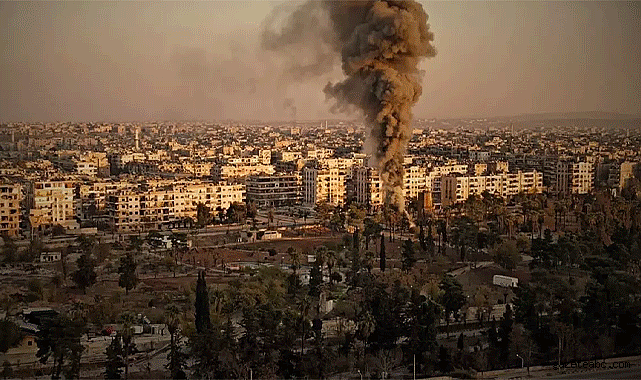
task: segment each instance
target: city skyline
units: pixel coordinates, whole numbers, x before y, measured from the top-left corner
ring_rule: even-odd
[[[295,3],[235,2],[123,3],[2,3],[0,38],[4,52],[0,64],[2,75],[0,83],[0,122],[44,121],[241,120],[308,120],[353,118],[357,116],[331,114],[322,89],[326,81],[342,79],[338,62],[331,73],[307,81],[282,83],[278,57],[256,47],[267,17],[274,8],[292,7]],[[610,2],[516,3],[488,2],[421,2],[428,14],[438,54],[422,63],[420,68],[424,70],[423,95],[414,109],[415,118],[447,118],[488,117],[551,112],[594,111],[614,112],[636,116],[640,114],[641,55],[633,38],[640,32],[638,3]]]

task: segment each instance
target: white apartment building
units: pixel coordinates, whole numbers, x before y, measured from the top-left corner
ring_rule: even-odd
[[[314,204],[323,201],[333,205],[338,205],[344,203],[347,195],[347,182],[352,178],[352,167],[363,165],[364,161],[364,157],[355,155],[354,157],[346,158],[338,158],[316,159],[310,162],[309,166],[302,169],[303,202],[307,204]]]
[[[349,177],[347,169],[342,169],[337,167],[320,169],[313,167],[305,167],[302,172],[303,192],[303,202],[312,205],[324,201],[329,204],[336,205],[342,204],[345,200],[346,194],[346,182]]]
[[[20,220],[21,214],[20,210],[21,192],[21,185],[14,183],[2,183],[0,186],[0,236],[14,238],[18,237],[20,229]]]
[[[274,174],[275,170],[273,165],[266,165],[262,163],[260,158],[255,156],[251,157],[230,158],[226,164],[214,166],[211,171],[211,175],[217,180],[225,180],[233,178],[244,178],[250,175],[259,174]]]
[[[427,180],[426,182],[427,174],[427,170],[425,167],[417,166],[410,166],[405,168],[404,178],[404,191],[405,199],[409,199],[418,197],[419,193],[427,191]]]
[[[406,165],[403,179],[404,185],[404,195],[406,200],[417,198],[421,193],[430,192],[430,197],[434,203],[440,203],[441,183],[441,178],[445,175],[452,173],[465,173],[468,169],[468,164],[451,164],[443,166],[437,166],[429,168],[416,165]],[[378,169],[361,166],[355,166],[353,173],[354,183],[355,201],[360,204],[369,206],[378,206],[384,201],[382,193],[382,187],[379,176]],[[411,159],[407,161],[411,164]]]
[[[71,181],[47,181],[33,183],[29,196],[28,203],[30,224],[32,228],[48,227],[59,224],[68,229],[72,229],[77,228],[77,223],[74,218],[75,214],[74,209],[74,198],[75,184]]]
[[[77,174],[86,176],[95,177],[97,176],[98,172],[98,168],[93,162],[85,161],[75,161],[75,170]]]
[[[542,173],[536,171],[528,172],[519,172],[513,173],[505,173],[483,176],[470,176],[459,174],[452,174],[443,176],[441,182],[441,202],[444,207],[456,203],[465,202],[472,195],[479,195],[486,191],[504,197],[512,196],[521,193],[541,193],[543,189],[543,182]]]
[[[245,186],[241,184],[193,183],[176,183],[171,185],[149,186],[145,189],[141,188],[122,190],[107,196],[106,208],[109,218],[109,225],[114,231],[123,232],[130,232],[146,230],[158,230],[178,224],[189,218],[195,221],[197,217],[197,208],[199,203],[203,204],[213,212],[217,209],[227,209],[231,204],[244,202]]]

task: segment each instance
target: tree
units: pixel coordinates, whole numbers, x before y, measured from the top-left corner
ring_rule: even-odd
[[[511,270],[515,269],[518,264],[521,260],[521,255],[518,250],[516,241],[512,240],[507,240],[493,248],[491,253],[493,258],[494,262],[498,264],[502,267],[506,269]]]
[[[76,242],[81,251],[86,254],[92,254],[95,244],[95,239],[91,236],[89,236],[82,234],[76,239]]]
[[[447,330],[448,335],[449,333],[449,324],[450,316],[453,315],[457,319],[458,312],[465,303],[465,296],[463,292],[461,284],[451,275],[446,275],[441,282],[439,287],[442,292],[441,299],[441,303],[445,310],[445,315]]]
[[[509,304],[506,305],[506,310],[499,326],[498,335],[499,361],[508,365],[509,363],[509,352],[511,340],[511,336],[513,324],[512,312],[511,308]]]
[[[352,236],[352,242],[353,250],[357,255],[359,252],[360,248],[360,244],[359,231],[358,227],[356,227]]]
[[[124,365],[125,369],[125,374],[124,379],[127,380],[129,371],[129,355],[135,351],[136,347],[133,339],[134,335],[134,331],[133,326],[136,319],[132,312],[125,312],[120,316],[120,320],[122,325],[122,331],[121,333],[122,337]]]
[[[22,334],[19,326],[6,318],[0,321],[0,353],[6,353],[10,348],[14,347],[19,344],[22,338]]]
[[[294,274],[295,276],[299,268],[301,263],[301,254],[292,247],[289,247],[287,250],[290,260]]]
[[[379,261],[380,269],[383,273],[384,272],[386,268],[386,259],[385,244],[384,235],[385,234],[381,233],[380,253],[380,263]]]
[[[11,363],[9,361],[5,360],[3,364],[3,368],[1,373],[0,374],[4,379],[11,378],[13,377],[13,371],[11,367]]]
[[[86,329],[85,321],[81,319],[71,319],[64,315],[59,315],[51,319],[45,319],[40,326],[40,332],[36,340],[38,349],[36,355],[40,362],[44,364],[51,358],[53,359],[53,368],[51,374],[51,379],[59,379],[64,371],[65,378],[78,378],[79,376],[81,355],[84,350],[80,340]]]
[[[13,262],[17,259],[17,255],[16,254],[18,250],[17,246],[13,240],[5,237],[4,240],[4,245],[2,249],[2,254],[4,258],[4,262],[9,263]]]
[[[165,315],[167,328],[170,334],[170,350],[167,357],[168,361],[167,367],[170,371],[172,379],[187,379],[184,370],[186,356],[181,352],[181,347],[179,331],[180,323],[180,312],[177,306],[172,304],[167,307]]]
[[[331,217],[333,207],[326,202],[325,200],[321,200],[320,202],[315,205],[315,210],[317,214],[318,219],[320,220],[322,225],[327,225]]]
[[[200,202],[197,205],[197,226],[201,228],[206,226],[210,223],[211,219],[211,214],[210,210],[204,203]]]
[[[121,379],[122,369],[125,365],[123,360],[123,356],[122,339],[120,335],[116,335],[109,345],[106,350],[105,377],[107,379]]]
[[[320,264],[318,259],[312,267],[310,271],[309,290],[309,295],[317,298],[320,294],[321,287],[323,283],[323,278]]]
[[[403,242],[402,253],[402,269],[405,271],[410,271],[416,260],[414,248],[414,243],[411,239],[407,239]]]
[[[211,324],[208,289],[207,288],[204,271],[199,272],[196,287],[195,312],[195,324],[197,333],[202,333],[211,329],[212,325]]]
[[[271,207],[268,211],[267,219],[268,221],[268,227],[272,227],[271,226],[274,222],[274,211]]]
[[[419,294],[419,292],[413,292],[411,299],[409,311],[409,320],[408,327],[405,331],[409,333],[407,345],[410,352],[416,356],[416,364],[418,365],[419,371],[423,371],[427,364],[430,360],[428,356],[436,347],[436,339],[437,333],[436,326],[438,322],[438,317],[441,313],[441,309],[436,303],[424,296]]]
[[[227,219],[231,220],[235,223],[244,223],[246,219],[247,212],[247,208],[244,203],[234,202],[229,207],[227,211]]]
[[[86,289],[96,283],[97,275],[95,271],[95,261],[88,253],[83,253],[78,259],[76,263],[78,269],[74,272],[72,276],[72,280],[86,293]]]
[[[137,264],[131,252],[128,252],[126,255],[120,258],[120,265],[118,269],[118,273],[120,273],[119,282],[119,286],[125,288],[127,296],[129,291],[130,290],[135,288],[138,282],[138,278],[136,272]]]
[[[378,236],[382,229],[381,225],[372,219],[370,218],[364,218],[364,224],[363,235],[365,242],[365,250],[369,250],[370,238],[375,240]]]
[[[438,367],[440,372],[443,373],[449,373],[452,369],[452,365],[450,356],[446,347],[440,346],[439,350],[438,359]]]
[[[478,245],[478,227],[469,217],[462,217],[455,220],[452,230],[452,237],[454,242],[458,248],[460,256],[460,260],[464,263],[468,250],[471,248],[476,248]]]

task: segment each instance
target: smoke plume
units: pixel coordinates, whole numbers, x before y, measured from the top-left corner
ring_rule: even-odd
[[[297,108],[292,98],[286,98],[283,104],[283,108],[287,111],[288,109],[290,112],[290,118],[292,121],[296,121],[297,112]]]
[[[421,75],[417,65],[422,59],[435,56],[436,51],[433,45],[434,36],[427,23],[428,16],[421,5],[415,1],[374,0],[370,1],[330,1],[306,3],[290,15],[280,33],[263,34],[263,45],[278,50],[291,52],[292,48],[305,42],[304,36],[320,36],[310,43],[321,52],[333,51],[341,56],[342,68],[346,78],[338,83],[328,83],[323,91],[336,102],[332,110],[343,112],[358,110],[362,113],[370,130],[369,142],[364,145],[373,147],[372,154],[378,165],[386,204],[394,205],[400,212],[404,212],[403,159],[411,134],[410,125],[412,116],[411,109],[421,95]],[[309,74],[316,74],[320,71],[328,72],[327,63],[333,61],[325,54],[319,54],[318,61],[305,65],[297,65],[295,69],[310,68]],[[318,11],[320,7],[329,18],[326,23]]]

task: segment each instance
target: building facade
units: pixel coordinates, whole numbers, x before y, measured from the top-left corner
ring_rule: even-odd
[[[300,176],[293,174],[276,174],[274,175],[253,175],[248,177],[246,188],[246,196],[247,202],[253,202],[258,208],[281,207],[294,205],[300,201]]]
[[[16,238],[19,236],[20,228],[20,222],[21,214],[20,203],[22,194],[21,191],[21,185],[16,183],[2,183],[0,186],[0,235],[4,237]]]

